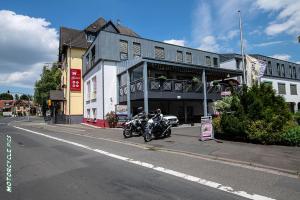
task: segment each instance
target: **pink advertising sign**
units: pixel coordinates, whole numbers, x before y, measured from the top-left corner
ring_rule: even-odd
[[[213,139],[213,132],[212,117],[210,116],[206,117],[201,117],[200,135],[200,140],[203,141]]]

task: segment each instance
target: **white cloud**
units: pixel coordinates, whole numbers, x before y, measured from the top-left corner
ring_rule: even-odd
[[[207,51],[218,52],[219,50],[219,46],[216,41],[216,38],[214,36],[210,35],[205,37],[201,40],[201,43],[199,47],[198,48],[198,49]]]
[[[186,42],[185,40],[181,40],[172,39],[168,40],[164,40],[163,42],[170,44],[178,45],[181,46],[185,46]]]
[[[5,10],[0,10],[0,25],[1,29],[0,34],[0,73],[0,83],[1,85],[32,88],[35,81],[39,76],[42,70],[43,63],[48,62],[52,62],[57,59],[58,47],[58,33],[54,28],[50,28],[51,23],[42,18],[36,18],[23,15],[19,15],[11,11]]]
[[[239,34],[238,15],[238,10],[245,10],[244,15],[252,12],[252,0],[245,0],[241,1],[235,0],[215,0],[211,1],[199,1],[197,6],[193,14],[193,20],[192,40],[192,45],[206,50],[222,52],[227,51],[233,47],[229,43],[234,40],[236,40]],[[255,16],[253,15],[247,15],[250,16]]]
[[[286,61],[290,60],[291,56],[287,54],[274,54],[276,55],[272,55],[271,57],[282,60],[286,60]]]
[[[268,42],[264,42],[256,44],[253,44],[254,47],[264,47],[273,45],[280,44],[284,43],[284,41],[272,41]]]
[[[219,37],[219,39],[227,41],[227,40],[231,40],[239,35],[240,31],[237,29],[233,30],[228,31],[226,34],[225,34]]]
[[[256,3],[257,7],[266,11],[273,12],[277,14],[276,19],[269,24],[265,30],[266,34],[271,35],[276,35],[282,33],[287,33],[293,35],[295,34],[299,34],[300,30],[300,1],[290,0],[257,0]]]

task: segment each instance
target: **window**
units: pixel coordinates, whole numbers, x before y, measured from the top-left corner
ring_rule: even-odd
[[[131,73],[131,81],[134,81],[139,80],[143,78],[143,66],[139,66],[139,67],[134,68]]]
[[[155,47],[155,58],[158,59],[164,59],[165,57],[164,48],[160,47]]]
[[[297,85],[295,84],[290,84],[290,91],[291,95],[297,95]]]
[[[293,66],[289,65],[289,70],[290,78],[293,78],[293,74],[292,67]]]
[[[128,42],[123,40],[120,40],[120,59],[123,60],[127,60],[128,58]]]
[[[86,62],[86,69],[89,70],[90,69],[90,65],[89,60],[90,62],[89,58],[89,54],[85,56],[87,57],[85,58]]]
[[[94,108],[92,109],[93,115],[93,120],[96,120],[97,118],[97,112],[96,108]]]
[[[176,58],[177,62],[183,62],[183,52],[181,51],[177,51]]]
[[[264,81],[263,83],[268,86],[271,86],[272,88],[272,81]]]
[[[206,62],[207,67],[208,66],[211,66],[211,60],[210,56],[206,56],[206,60],[205,58]]]
[[[278,83],[278,93],[281,94],[286,94],[286,88],[284,83]]]
[[[192,63],[192,53],[190,52],[186,52],[186,62],[188,63]]]
[[[214,67],[218,67],[218,58],[214,57],[213,59],[213,63]]]
[[[285,69],[284,64],[281,64],[281,73],[284,78],[285,76]]]
[[[92,78],[92,79],[93,88],[92,99],[96,99],[97,87],[96,76]]]
[[[277,72],[278,76],[281,76],[281,72],[280,65],[281,64],[277,63]]]
[[[294,65],[293,70],[293,76],[296,80],[297,76],[296,71],[296,67]]]
[[[268,74],[271,75],[272,75],[272,68],[271,61],[268,61],[267,67],[268,69]]]
[[[91,88],[90,81],[88,81],[87,84],[87,101],[91,100],[90,99],[90,94]]]
[[[93,46],[91,50],[91,66],[93,66],[95,61],[95,46]]]
[[[141,57],[141,44],[139,43],[133,42],[133,56],[134,58]]]
[[[87,109],[87,119],[90,119],[90,109]]]
[[[87,34],[86,36],[87,40],[87,42],[91,42],[92,44],[93,40],[94,42],[95,36],[91,34]]]

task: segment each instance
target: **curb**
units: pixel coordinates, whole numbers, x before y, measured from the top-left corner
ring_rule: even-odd
[[[270,166],[256,163],[254,162],[249,162],[231,159],[217,156],[213,156],[202,154],[195,153],[177,150],[171,149],[159,148],[152,146],[151,148],[161,152],[178,153],[184,155],[186,155],[192,157],[196,157],[208,160],[220,161],[229,164],[233,165],[246,167],[258,170],[259,171],[267,171],[271,173],[279,175],[283,175],[295,178],[300,178],[300,172],[298,171],[291,170],[280,168]]]

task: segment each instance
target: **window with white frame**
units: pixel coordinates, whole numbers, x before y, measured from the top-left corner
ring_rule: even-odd
[[[95,121],[97,118],[97,109],[95,108],[92,109],[93,115],[93,120]]]
[[[278,83],[278,93],[281,94],[286,94],[286,87],[284,83]]]
[[[91,98],[91,85],[89,80],[87,83],[87,100],[88,102]]]
[[[90,109],[87,109],[87,119],[90,119]]]
[[[295,84],[290,84],[290,91],[291,95],[297,95],[297,85]]]
[[[92,78],[93,89],[92,94],[92,99],[96,99],[97,89],[97,83],[96,76]]]

